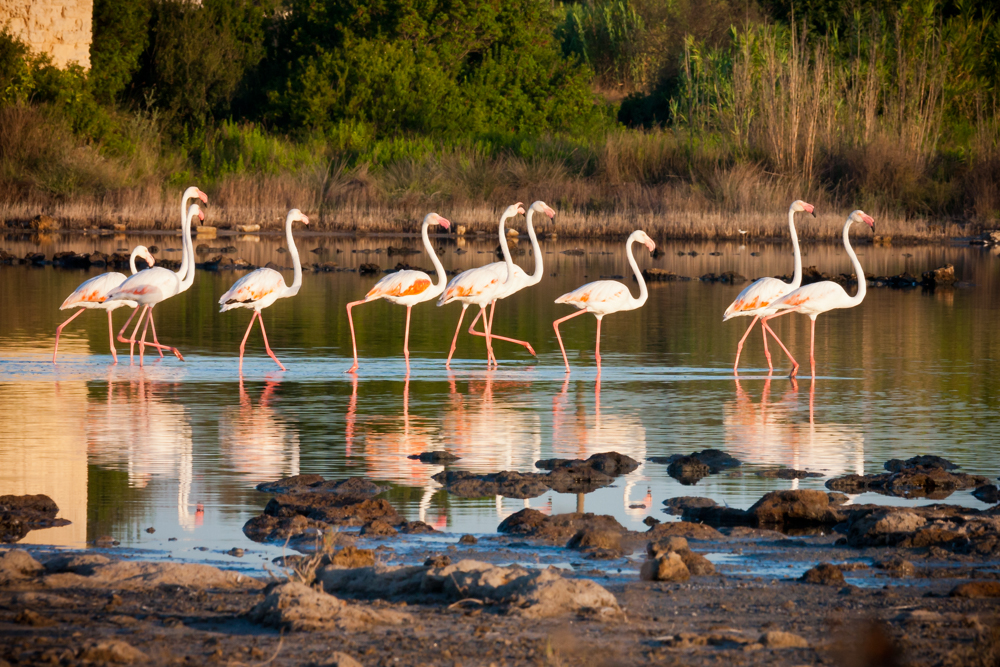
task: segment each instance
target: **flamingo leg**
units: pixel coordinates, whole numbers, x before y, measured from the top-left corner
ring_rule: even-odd
[[[253,325],[258,315],[258,311],[254,309],[253,315],[243,338],[240,347],[239,373],[242,379],[242,368],[245,346]]]
[[[494,357],[492,347],[492,340],[490,328],[489,328],[485,310],[485,306],[481,306],[480,314],[483,318],[486,331],[486,339],[488,367],[489,369],[491,360]]]
[[[769,371],[773,371],[773,365],[771,356],[768,348],[767,339],[767,331],[766,324],[767,318],[763,317],[761,320],[761,326],[765,356],[769,367]]]
[[[53,363],[56,363],[56,355],[57,357],[59,339],[62,329],[74,319],[84,312],[85,308],[80,308],[64,322],[56,328],[56,332],[55,347],[53,355]]]
[[[128,342],[130,346],[130,364],[134,364],[134,345],[135,347],[137,333],[150,306],[144,305],[136,324],[130,337],[126,342]]]
[[[184,359],[178,348],[161,345],[157,343],[149,343],[145,342],[145,331],[144,329],[143,340],[143,345],[170,350],[179,360],[184,361]],[[155,337],[155,323],[153,319],[153,306],[150,306],[147,318],[147,324],[151,327],[154,332]]]
[[[407,374],[409,374],[410,367],[409,362],[409,358],[408,343],[411,313],[412,306],[407,306],[405,330],[404,335],[404,358],[406,362]]]
[[[601,360],[600,349],[600,341],[601,331],[602,317],[597,317],[597,331],[596,336],[595,357],[598,368],[600,373]]]
[[[109,334],[110,348],[114,361],[115,366],[118,362],[117,354],[114,343],[114,336],[112,316],[112,310],[107,310],[108,318]]]
[[[811,323],[810,355],[811,367],[811,371],[813,381],[816,375],[815,366],[814,346],[815,338],[815,324],[816,320],[812,318]]]
[[[484,313],[484,325],[490,337],[489,355],[494,366],[498,366],[498,362],[492,347],[493,333],[492,335],[493,318],[495,314],[495,309],[496,301],[495,299],[490,302],[490,307],[489,320],[487,321]]]
[[[762,326],[778,343],[781,348],[789,358],[795,368],[800,366],[783,343],[773,330],[768,323],[769,318],[762,319]]]
[[[266,335],[266,331],[264,326],[261,312],[256,311],[258,316],[266,351],[271,358],[278,364],[282,371],[285,371],[286,369],[276,356],[271,349]]]
[[[457,340],[468,305],[467,304],[463,304],[459,321],[453,339],[445,367],[450,369],[450,362],[455,351],[457,343]]]
[[[149,323],[152,318],[152,311],[151,308],[146,319],[146,324],[143,328],[142,336],[139,343],[140,368],[144,367],[143,366],[144,356],[145,340]]]
[[[358,367],[358,360],[355,334],[352,315],[352,308],[357,305],[363,304],[367,300],[361,300],[348,303],[346,307],[351,333],[354,362],[351,368],[346,371],[348,373],[353,373],[357,371]]]
[[[150,319],[151,332],[153,337],[153,345],[155,345],[161,359],[163,358],[163,349],[158,342],[157,336],[155,328],[155,322],[152,321],[152,317]]]
[[[737,353],[734,368],[734,374],[738,376],[738,365],[744,343],[753,327],[759,318],[759,315],[754,317],[746,331],[738,344]]]
[[[558,325],[565,321],[583,314],[587,312],[586,310],[578,310],[580,311],[558,319],[553,322],[553,326],[562,352],[567,373],[570,373],[570,368],[564,345],[560,335]]]
[[[501,340],[524,346],[533,356],[537,356],[537,355],[530,343],[522,340],[492,334],[492,338],[496,340]],[[486,335],[473,328],[475,323],[475,320],[467,332],[476,336],[484,336]],[[491,308],[491,316],[490,327],[492,330],[492,313],[495,308]]]
[[[138,310],[139,309],[132,309],[132,312],[128,318],[119,332],[117,338],[119,342],[128,343],[128,339],[124,338],[123,335]]]

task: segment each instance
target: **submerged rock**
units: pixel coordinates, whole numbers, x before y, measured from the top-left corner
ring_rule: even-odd
[[[816,478],[823,477],[822,473],[817,473],[787,468],[779,468],[755,472],[755,476],[764,478],[790,480],[795,479]]]
[[[848,475],[827,481],[826,486],[833,490],[852,494],[870,491],[892,496],[923,497],[942,499],[950,495],[956,490],[971,488],[988,483],[988,479],[983,476],[951,472],[942,465],[910,465],[906,462],[894,460],[886,463],[887,469],[891,465],[894,471],[886,473],[866,475]]]
[[[988,484],[977,487],[973,492],[972,496],[984,503],[995,504],[1000,500],[1000,493],[998,493],[998,487],[993,484]]]
[[[1000,581],[975,581],[958,585],[949,593],[950,597],[969,598],[973,598],[1000,597]]]
[[[578,550],[588,553],[599,552],[611,552],[617,555],[622,555],[624,551],[622,544],[622,533],[616,530],[585,528],[573,536],[566,544],[566,548]]]
[[[936,468],[940,468],[944,470],[954,470],[959,468],[958,465],[942,457],[935,455],[919,455],[905,460],[895,459],[891,459],[884,464],[884,469],[891,472],[898,472],[903,469],[919,467]]]
[[[564,543],[574,535],[584,529],[602,531],[607,530],[623,535],[629,532],[611,515],[597,515],[590,513],[570,513],[548,516],[535,509],[526,508],[506,518],[498,527],[497,532],[525,536],[552,542]]]
[[[656,541],[666,537],[674,536],[703,541],[721,541],[727,538],[714,528],[707,525],[685,521],[665,522],[652,526],[649,530],[641,535],[649,540]]]
[[[56,518],[59,508],[51,498],[44,494],[15,496],[11,495],[0,495],[0,543],[14,543],[20,541],[32,530],[69,525],[70,521],[64,519]]]
[[[717,503],[709,498],[703,497],[680,496],[664,500],[663,503],[666,507],[665,512],[669,514],[678,515],[682,515],[686,509],[705,508],[717,507]]]
[[[500,495],[506,497],[521,499],[528,499],[537,497],[549,491],[550,487],[547,481],[547,475],[536,473],[522,473],[514,471],[505,471],[489,474],[476,474],[465,471],[446,470],[434,475],[432,479],[445,486],[449,493],[462,497],[476,498]]]
[[[424,452],[408,456],[407,459],[418,460],[424,463],[437,464],[446,464],[460,459],[461,458],[444,450],[434,450],[436,451]]]

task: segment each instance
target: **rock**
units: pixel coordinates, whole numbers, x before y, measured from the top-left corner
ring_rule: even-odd
[[[537,497],[549,491],[548,475],[536,473],[522,473],[514,471],[505,471],[489,474],[476,474],[465,471],[446,470],[432,476],[431,478],[445,486],[449,493],[462,497],[476,498],[500,495],[506,497],[524,499]]]
[[[725,536],[713,527],[701,524],[684,521],[664,522],[651,527],[643,536],[652,541],[658,541],[664,537],[677,536],[695,540],[710,541],[724,540]]]
[[[585,528],[574,535],[566,544],[566,548],[584,551],[606,550],[620,555],[624,552],[621,532],[614,530]]]
[[[11,549],[0,553],[0,585],[37,576],[43,572],[45,568],[25,550],[19,549]]]
[[[290,538],[304,534],[309,531],[322,532],[326,527],[323,522],[310,520],[303,516],[299,515],[280,517],[270,516],[265,514],[248,520],[243,529],[244,534],[250,539],[257,542],[285,541]]]
[[[25,625],[33,627],[48,627],[57,625],[56,621],[48,617],[38,613],[30,609],[24,609],[15,616],[14,622],[21,625]]]
[[[433,527],[426,523],[421,521],[409,521],[399,525],[399,532],[406,534],[426,534],[438,532]]]
[[[81,660],[99,663],[106,663],[127,664],[136,663],[149,664],[150,658],[142,651],[121,640],[109,640],[95,643],[85,647],[81,650],[77,657]]]
[[[777,491],[766,494],[746,511],[754,517],[758,526],[771,526],[776,525],[789,526],[833,525],[845,521],[847,516],[831,494],[816,490],[799,490]]]
[[[262,492],[276,494],[287,493],[302,489],[316,483],[323,482],[324,478],[321,475],[309,474],[307,475],[296,475],[283,478],[274,482],[261,483],[256,486],[257,490]]]
[[[45,570],[49,573],[69,572],[86,576],[92,575],[97,567],[113,563],[112,559],[104,555],[93,553],[69,553],[55,555],[44,562]]]
[[[708,576],[716,573],[714,566],[707,558],[689,549],[681,549],[674,552],[679,555],[692,576]]]
[[[1000,502],[1000,495],[998,495],[998,486],[991,484],[978,486],[972,493],[973,497],[985,503],[994,504]]]
[[[675,552],[682,560],[692,576],[702,576],[714,574],[716,569],[707,558],[690,550],[686,539],[678,536],[671,536],[647,544],[647,554],[650,560],[654,560]]]
[[[851,516],[848,523],[847,544],[857,547],[864,546],[889,546],[896,545],[915,531],[927,523],[927,519],[912,511],[901,508],[879,508],[872,511]]]
[[[153,534],[156,532],[154,527],[151,526],[146,529],[145,528],[145,532],[149,534]]]
[[[623,535],[628,531],[611,515],[597,515],[590,513],[567,513],[548,516],[537,510],[530,508],[525,508],[508,517],[498,526],[497,531],[501,533],[520,535],[563,544],[578,532],[586,528],[594,530],[611,530]]]
[[[317,591],[301,583],[289,582],[269,586],[265,593],[265,598],[247,614],[251,621],[267,626],[293,631],[310,631],[334,629],[349,631],[365,630],[373,625],[398,625],[412,620],[409,615],[392,610],[375,610],[349,605],[330,594]]]
[[[239,225],[239,224],[235,226],[236,231],[243,233],[254,233],[260,230],[260,224],[245,224]]]
[[[235,547],[224,553],[231,556],[241,558],[244,556],[244,550],[241,548]]]
[[[353,546],[346,546],[335,552],[329,560],[329,564],[334,567],[343,568],[369,567],[375,565],[374,551],[367,549],[359,549]]]
[[[381,272],[381,268],[378,264],[370,263],[363,263],[359,265],[358,270],[359,275],[368,275],[377,274]]]
[[[806,571],[799,579],[801,582],[820,585],[837,586],[846,586],[846,581],[841,570],[835,566],[827,563],[820,563],[820,564]]]
[[[625,455],[613,451],[594,454],[585,460],[573,459],[574,460],[556,459],[537,461],[534,466],[541,469],[554,470],[561,468],[570,468],[586,466],[612,477],[624,475],[632,472],[640,466],[639,462]]]
[[[13,543],[22,539],[32,530],[69,525],[69,520],[55,518],[59,508],[48,496],[39,494],[18,496],[12,495],[0,495],[0,543]]]
[[[376,519],[361,527],[360,531],[360,535],[368,537],[389,537],[398,535],[398,531],[390,524],[380,519]]]
[[[949,263],[939,268],[927,271],[922,274],[923,279],[922,284],[929,286],[946,286],[954,284],[956,281],[954,266]]]
[[[49,215],[43,214],[39,214],[30,221],[29,225],[32,230],[43,232],[48,232],[60,229],[60,225],[58,221]]]
[[[787,468],[773,469],[755,472],[756,476],[764,478],[789,480],[794,479],[814,478],[823,477],[823,474]]]
[[[657,268],[649,268],[642,271],[643,278],[648,282],[672,282],[683,278],[679,277],[675,272]]]
[[[693,485],[711,473],[710,467],[695,456],[683,456],[670,463],[667,469],[667,473],[672,477],[684,485]]]
[[[649,462],[668,464],[668,473],[683,484],[688,485],[693,484],[709,474],[716,474],[724,469],[741,466],[742,462],[723,451],[716,449],[706,449],[699,452],[693,452],[689,455],[674,455],[667,457],[648,457]]]
[[[985,598],[1000,597],[1000,581],[976,581],[962,584],[961,584],[952,589],[949,595],[950,597],[969,598]]]
[[[581,465],[570,465],[558,467],[548,474],[543,476],[544,483],[548,485],[551,489],[559,493],[589,493],[593,491],[611,485],[614,481],[616,474],[607,474],[587,464]]]
[[[458,542],[459,544],[468,545],[474,545],[478,543],[478,539],[474,536],[470,534],[466,534],[461,536]]]
[[[678,582],[687,581],[690,577],[690,572],[679,554],[671,552],[654,559],[650,559],[644,562],[640,571],[640,579],[644,581],[661,581]]]
[[[259,588],[264,585],[252,577],[236,572],[226,571],[200,563],[162,563],[131,561],[117,561],[104,565],[96,565],[87,576],[68,572],[48,574],[42,579],[48,588],[114,588],[134,590],[152,589],[161,586],[177,586],[196,589],[217,588]]]
[[[680,515],[687,509],[692,508],[703,508],[716,507],[717,503],[712,499],[701,497],[681,496],[664,500],[663,503],[666,507],[665,512],[669,514]]]
[[[719,274],[711,273],[707,273],[700,276],[700,280],[706,282],[721,282],[725,284],[740,284],[746,282],[747,278],[733,271],[730,271]],[[698,253],[694,253],[692,256],[696,255]]]
[[[917,569],[914,564],[898,555],[894,555],[882,560],[874,562],[873,566],[877,569],[886,571],[890,576],[897,577],[910,577],[916,575]]]
[[[885,495],[909,497],[926,497],[940,499],[946,497],[956,490],[971,488],[988,483],[987,477],[962,473],[953,473],[939,466],[918,466],[900,467],[896,472],[868,475],[849,475],[827,481],[826,486],[831,489],[848,493],[860,493],[866,491],[874,491]],[[891,461],[885,465],[895,464]]]
[[[321,482],[324,492],[296,492],[277,495],[268,502],[262,515],[249,520],[244,526],[244,533],[252,540],[281,539],[296,535],[310,528],[325,530],[331,526],[362,526],[376,519],[380,519],[394,526],[405,522],[386,499],[369,498],[360,495],[338,493],[338,486],[345,482]],[[320,485],[313,485],[309,489],[318,489]],[[363,480],[358,481],[362,484],[368,484]]]
[[[647,543],[647,553],[650,558],[656,558],[664,554],[672,552],[678,552],[689,548],[686,538],[678,536],[669,536]]]
[[[808,648],[809,644],[806,639],[798,635],[792,633],[780,631],[769,631],[762,634],[757,641],[765,647],[773,649],[796,648]]]
[[[424,463],[437,464],[446,464],[460,459],[460,457],[443,450],[437,450],[429,452],[422,452],[418,454],[408,456],[407,459],[418,460]]]
[[[424,566],[430,567],[441,568],[446,567],[452,564],[451,558],[449,556],[441,554],[436,554],[425,559]]]
[[[333,651],[327,659],[322,662],[312,663],[311,667],[363,667],[362,663],[356,660],[347,654],[339,651]]]
[[[890,472],[898,472],[902,469],[923,467],[932,468],[939,468],[945,470],[954,470],[960,467],[945,458],[934,455],[919,455],[906,460],[891,459],[884,464],[884,469]]]

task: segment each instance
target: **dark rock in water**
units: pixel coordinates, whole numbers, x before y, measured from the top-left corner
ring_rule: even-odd
[[[847,493],[858,493],[866,491],[873,491],[884,495],[941,499],[948,496],[956,490],[971,488],[988,483],[987,478],[982,476],[948,472],[944,467],[916,465],[899,468],[894,460],[885,465],[896,467],[897,472],[867,475],[849,475],[829,480],[825,485],[830,489]]]
[[[755,518],[758,526],[780,525],[787,526],[833,525],[847,520],[847,515],[840,506],[842,499],[836,494],[830,494],[817,490],[801,490],[796,490],[769,492],[746,511]]]
[[[897,472],[909,468],[923,467],[930,468],[938,468],[949,471],[957,469],[961,467],[944,458],[934,455],[919,455],[906,460],[895,459],[891,459],[884,464],[884,468],[888,471],[893,472]]]
[[[726,468],[738,467],[742,465],[741,461],[721,450],[709,448],[704,450],[693,452],[686,457],[691,458],[696,458],[702,463],[708,466],[712,474],[715,474]],[[684,455],[679,454],[675,454],[667,457],[646,457],[649,462],[669,465],[685,457]]]
[[[379,518],[394,527],[406,522],[385,499],[372,499],[369,493],[351,492],[365,489],[357,488],[372,483],[352,478],[341,482],[320,482],[313,486],[293,488],[291,492],[278,495],[271,499],[260,516],[250,519],[244,526],[244,533],[251,539],[257,541],[284,539],[302,534],[313,529],[323,531],[332,526],[363,526]]]
[[[682,280],[690,280],[690,278],[678,275],[672,271],[656,268],[649,268],[642,271],[643,278],[648,282],[670,282]]]
[[[683,514],[685,510],[695,508],[705,508],[716,507],[717,503],[713,500],[703,497],[680,496],[664,500],[663,503],[666,507],[665,512],[669,514],[679,515]]]
[[[702,282],[720,282],[726,284],[740,284],[747,282],[747,278],[733,271],[730,271],[719,274],[707,273],[699,277]]]
[[[568,249],[560,252],[562,254],[572,256],[581,256],[585,254],[584,250],[577,248],[573,249]]]
[[[421,254],[422,251],[416,248],[387,246],[386,254],[391,257],[397,255],[405,256],[417,254]]]
[[[700,460],[697,456],[682,456],[671,462],[667,469],[669,475],[685,485],[693,485],[711,473],[711,468]]]
[[[434,274],[433,270],[417,266],[413,266],[408,263],[399,262],[391,269],[386,269],[383,273],[391,273],[408,270],[420,271],[429,274]]]
[[[618,476],[630,473],[639,467],[639,462],[626,455],[615,452],[596,453],[586,460],[576,459],[556,459],[540,460],[535,463],[536,468],[553,471],[562,468],[568,468],[584,466],[590,467],[606,475],[613,476]]]
[[[426,523],[421,521],[409,521],[404,523],[399,526],[400,533],[409,534],[426,534],[438,532],[433,527]]]
[[[918,570],[914,564],[898,555],[894,555],[882,560],[873,563],[874,568],[884,571],[894,577],[907,577],[914,576]]]
[[[948,286],[954,284],[956,281],[954,266],[950,264],[935,269],[927,271],[922,274],[922,284],[926,286]]]
[[[977,487],[972,493],[974,497],[984,503],[995,504],[1000,502],[1000,495],[998,495],[998,487],[992,484],[988,484]]]
[[[273,482],[261,483],[256,486],[256,490],[267,493],[285,493],[292,492],[298,489],[306,487],[316,483],[325,481],[322,476],[313,474],[297,475],[284,478]]]
[[[687,581],[690,577],[690,572],[679,554],[671,552],[654,559],[649,559],[644,562],[640,570],[640,579],[644,581],[657,581],[680,582]]]
[[[424,564],[425,567],[432,567],[441,568],[450,566],[452,563],[451,559],[448,555],[442,554],[436,554],[425,559]]]
[[[436,464],[446,464],[460,459],[461,458],[444,450],[437,450],[429,452],[423,452],[406,457],[412,460],[418,460],[425,463]]]
[[[814,478],[823,477],[823,474],[787,468],[779,468],[777,469],[759,471],[755,473],[756,476],[765,478],[789,480],[794,479]]]
[[[827,563],[821,563],[807,571],[800,577],[799,581],[812,584],[834,586],[846,586],[847,583],[841,570],[835,566]]]
[[[465,534],[460,537],[458,543],[464,545],[474,545],[478,543],[478,539],[474,536],[470,534]]]
[[[465,471],[446,470],[435,475],[431,478],[445,486],[449,493],[463,497],[484,497],[500,495],[506,497],[524,499],[537,497],[547,492],[550,488],[547,482],[548,476],[538,473],[522,473],[514,471],[504,471],[497,473],[479,475]]]
[[[705,541],[726,540],[725,536],[713,527],[707,525],[685,521],[665,522],[655,525],[648,531],[642,534],[645,538],[651,541],[658,541],[664,538],[673,536]]]
[[[361,527],[359,534],[366,537],[382,537],[395,536],[399,533],[392,525],[381,519],[376,519]]]
[[[12,543],[20,541],[32,530],[69,525],[71,522],[65,519],[56,518],[59,508],[51,498],[44,494],[18,496],[12,495],[0,495],[0,543]]]
[[[362,263],[358,268],[359,275],[368,275],[377,274],[381,272],[381,268],[378,264],[370,263]]]
[[[566,548],[588,552],[593,551],[604,551],[613,552],[620,556],[625,552],[622,546],[622,533],[614,529],[597,529],[588,527],[576,533],[566,544]]]
[[[589,493],[593,491],[610,485],[614,482],[615,476],[606,474],[589,465],[569,465],[556,468],[547,475],[542,476],[545,484],[558,493]]]
[[[548,516],[537,510],[526,508],[506,518],[497,528],[497,532],[530,537],[565,544],[569,538],[584,529],[614,531],[624,535],[627,531],[613,516],[605,515],[570,513]]]

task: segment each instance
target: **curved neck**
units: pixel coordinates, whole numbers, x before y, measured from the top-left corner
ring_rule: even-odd
[[[794,215],[795,211],[790,207],[788,214],[789,229],[793,247],[794,262],[793,279],[792,277],[791,289],[796,289],[801,286],[802,278],[802,262],[799,244],[794,221]]]
[[[447,275],[434,249],[431,244],[428,233],[429,222],[425,220],[422,225],[421,232],[424,247],[430,257],[435,269],[438,280],[437,284],[432,287],[432,294],[439,294],[443,291],[447,283]]]
[[[140,248],[138,245],[132,252],[130,256],[129,264],[131,271],[132,276],[137,273],[137,269],[135,261],[137,257],[140,253]]]
[[[186,276],[184,272],[186,267],[183,264],[176,274],[180,280],[180,291],[188,289],[193,283],[195,271],[193,256],[194,255],[193,246],[190,235],[190,230],[193,219],[196,215],[186,215],[182,229],[182,237],[183,251],[186,258],[190,257],[190,266]]]
[[[633,271],[640,287],[640,294],[638,298],[632,300],[634,307],[638,308],[644,304],[648,297],[648,293],[647,286],[638,266],[633,254],[632,248],[636,240],[633,234],[627,241],[627,257]]]
[[[853,221],[849,218],[845,224],[843,231],[843,243],[852,263],[853,268],[857,278],[858,286],[856,293],[854,297],[850,297],[850,301],[852,305],[860,304],[864,298],[866,293],[866,281],[861,264],[849,241],[849,230]]]
[[[503,259],[507,266],[507,274],[504,283],[511,279],[514,271],[514,264],[511,257],[506,236],[505,224],[508,218],[514,217],[505,213],[505,215],[501,218],[499,227],[500,243]]]
[[[298,251],[293,238],[292,229],[293,220],[291,216],[286,218],[285,232],[288,250],[292,258],[294,274],[292,283],[288,290],[289,296],[297,294],[301,286],[302,280],[302,267]]]
[[[194,264],[193,251],[189,258],[187,251],[182,249],[182,260],[180,268],[176,273],[182,281],[185,278],[189,270],[193,275],[194,271]],[[186,238],[190,239],[190,221],[187,214],[189,201],[195,197],[187,193],[186,196],[182,196],[181,209],[181,215],[182,231],[186,223],[188,225]],[[187,248],[184,244],[182,239],[182,248]]]
[[[529,279],[529,284],[535,284],[540,282],[544,271],[542,254],[532,222],[533,213],[533,209],[529,208],[526,215],[526,224],[533,251],[534,263],[534,270]]]

